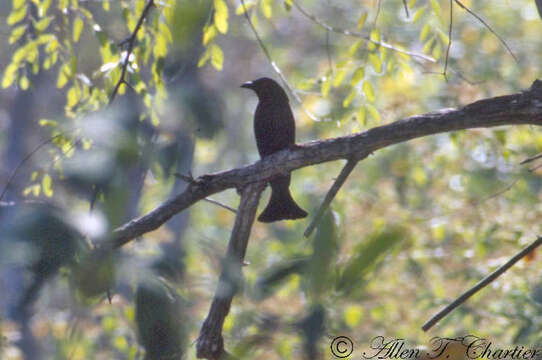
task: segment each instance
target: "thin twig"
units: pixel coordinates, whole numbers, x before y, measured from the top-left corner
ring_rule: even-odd
[[[406,15],[406,18],[409,18],[410,14],[409,16],[409,11],[408,7],[407,0],[403,0],[403,3]]]
[[[236,214],[237,210],[231,207],[211,198],[205,198],[202,200],[211,203],[228,210]],[[175,173],[174,176],[179,178],[189,184],[193,184],[195,183],[195,179],[193,178],[192,174],[186,175],[179,173]]]
[[[242,268],[251,231],[260,197],[266,185],[264,181],[249,184],[241,190],[241,198],[233,229],[231,235],[226,256],[223,263],[221,275],[208,315],[201,328],[196,346],[198,358],[219,359],[224,355],[224,346],[222,332],[224,321],[229,312],[232,301],[242,284]]]
[[[304,232],[304,237],[309,237],[312,233],[320,219],[327,209],[336,195],[343,184],[354,169],[360,159],[348,160],[328,192],[325,197],[316,214],[311,222]]]
[[[538,246],[542,245],[542,237],[538,237],[533,243],[516,254],[511,259],[480,281],[474,286],[468,290],[426,322],[422,327],[422,331],[427,331],[443,318],[457,307],[465,302],[473,295],[496,279],[510,268],[516,263],[528,254],[535,250]]]
[[[312,14],[308,12],[302,7],[298,3],[297,1],[292,1],[295,7],[306,17],[318,25],[330,31],[342,34],[348,36],[360,38],[365,40],[376,45],[378,45],[396,52],[408,55],[414,57],[422,59],[429,62],[436,63],[435,59],[429,56],[422,54],[406,50],[399,49],[397,47],[383,41],[379,41],[372,39],[368,36],[361,33],[329,25]]]
[[[330,42],[329,44],[330,36],[330,32],[327,28],[326,31],[326,52],[329,68],[330,74],[333,74],[333,64],[331,56],[330,47]]]
[[[211,198],[205,198],[204,201],[211,203],[228,210],[234,213],[235,215],[237,212],[237,210],[231,207]]]
[[[529,172],[533,172],[537,170],[542,167],[542,164],[538,164],[540,165],[537,165],[533,167],[528,169]]]
[[[494,34],[518,64],[519,64],[519,61],[508,45],[505,40],[498,35],[499,34],[495,32],[490,25],[474,12],[467,7],[458,0],[454,0],[458,5],[474,17],[486,27],[490,32]]]
[[[448,40],[448,44],[446,52],[445,60],[445,64],[443,74],[444,77],[447,81],[447,73],[449,58],[450,51],[452,43],[452,39],[453,19],[453,0],[450,0],[450,18],[449,25]]]
[[[243,7],[245,17],[250,27],[254,34],[259,45],[272,67],[279,77],[284,85],[294,98],[302,107],[305,113],[314,121],[322,121],[309,111],[305,106],[302,100],[297,93],[289,83],[279,67],[274,61],[271,55],[260,36],[249,15],[244,0],[240,0]]]
[[[37,146],[20,161],[10,175],[6,184],[3,189],[2,193],[0,195],[0,199],[1,201],[6,192],[13,179],[16,175],[19,169],[38,151],[44,146],[48,144],[53,142],[60,137],[65,136],[65,134],[58,134],[43,141]]]
[[[150,10],[154,5],[154,0],[148,0],[148,1],[130,37],[125,41],[128,45],[127,51],[123,63],[120,77],[115,86],[109,100],[109,105],[112,104],[115,98],[118,93],[119,89],[122,84],[127,84],[127,81],[125,79],[130,57],[133,51],[134,46],[137,35],[144,21]]]
[[[520,165],[523,165],[536,160],[542,158],[542,153],[541,153],[531,157],[530,157],[520,162]]]

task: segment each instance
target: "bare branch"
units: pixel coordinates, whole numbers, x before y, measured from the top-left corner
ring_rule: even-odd
[[[109,105],[113,102],[115,98],[118,93],[120,86],[123,84],[129,85],[125,78],[127,70],[129,63],[129,59],[133,51],[133,49],[137,35],[144,21],[150,10],[154,5],[154,0],[148,0],[146,5],[132,33],[123,43],[123,44],[127,42],[128,46],[122,67],[121,75],[114,88],[110,96],[109,101]]]
[[[399,48],[383,41],[379,41],[372,39],[367,35],[357,32],[329,25],[312,14],[308,12],[302,7],[298,3],[297,1],[292,1],[295,7],[306,17],[318,25],[330,31],[342,34],[348,36],[360,38],[372,43],[378,45],[396,52],[405,54],[414,57],[418,58],[434,63],[437,61],[433,58],[423,54],[405,50]]]
[[[326,195],[316,214],[311,222],[304,232],[304,237],[309,237],[312,233],[318,223],[320,219],[327,209],[338,192],[342,185],[343,185],[347,178],[354,169],[360,159],[352,160],[353,159],[347,161],[334,183]]]
[[[518,64],[519,62],[517,58],[508,45],[504,39],[495,31],[493,29],[488,23],[474,12],[467,7],[458,0],[454,0],[456,4],[457,4],[484,25],[492,34],[496,36],[501,43],[506,49],[514,59]]]
[[[447,78],[447,71],[448,67],[450,50],[452,45],[452,40],[453,20],[453,0],[450,0],[450,12],[449,14],[450,18],[449,23],[448,42],[447,51],[446,49],[445,64],[443,74],[446,80]]]
[[[542,153],[541,153],[526,159],[520,162],[520,165],[523,165],[536,160],[542,158]]]
[[[430,135],[466,129],[528,124],[542,126],[542,81],[536,80],[530,89],[520,93],[480,100],[458,109],[445,109],[435,112],[414,116],[385,125],[373,128],[364,132],[336,138],[309,142],[290,149],[280,151],[250,165],[213,174],[198,177],[180,194],[164,203],[145,215],[129,222],[114,231],[113,236],[105,246],[118,248],[135,238],[158,228],[171,217],[206,197],[230,188],[240,188],[252,182],[265,181],[274,176],[312,165],[342,159],[360,159],[377,150],[406,141]]]
[[[473,295],[496,279],[510,268],[516,263],[528,254],[535,250],[538,246],[542,245],[542,237],[538,237],[534,242],[527,247],[516,254],[511,259],[480,281],[474,286],[468,290],[426,322],[422,327],[422,331],[427,331],[443,318],[457,307],[467,301]]]
[[[224,353],[224,346],[223,342],[222,329],[224,321],[229,312],[232,300],[235,295],[242,285],[242,267],[251,230],[261,194],[266,185],[265,181],[258,182],[249,184],[241,190],[241,198],[238,212],[232,232],[218,285],[207,317],[202,326],[198,340],[196,345],[198,358],[215,359],[220,359]]]
[[[292,95],[296,101],[301,105],[304,111],[308,117],[315,121],[322,121],[309,111],[305,106],[302,100],[297,93],[290,84],[284,75],[281,70],[273,59],[269,51],[265,45],[252,21],[248,13],[244,0],[240,0],[243,7],[245,17],[250,27],[253,32],[260,47],[264,53],[270,64],[281,80],[283,84]]]

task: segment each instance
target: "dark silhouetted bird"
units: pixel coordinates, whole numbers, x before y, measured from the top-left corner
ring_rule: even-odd
[[[272,79],[266,78],[261,78],[243,84],[242,87],[254,90],[259,99],[254,118],[254,129],[257,146],[260,156],[263,158],[276,152],[295,145],[295,121],[289,103],[287,95],[280,85]],[[270,200],[267,206],[257,219],[261,222],[271,222],[288,219],[297,219],[306,217],[307,213],[296,204],[289,191],[290,180],[291,176],[291,174],[274,177],[269,181],[272,190]]]

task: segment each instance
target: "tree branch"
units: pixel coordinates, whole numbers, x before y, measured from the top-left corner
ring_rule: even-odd
[[[274,154],[253,164],[221,172],[198,177],[180,194],[164,203],[145,215],[129,222],[114,231],[113,236],[104,246],[118,248],[135,238],[158,228],[173,216],[206,197],[230,188],[240,188],[252,182],[265,181],[274,176],[290,172],[297,169],[325,162],[343,159],[360,159],[377,150],[409,140],[435,134],[467,129],[492,127],[504,125],[517,125],[528,124],[542,126],[542,81],[536,80],[529,89],[520,93],[480,100],[458,109],[446,109],[421,115],[412,116],[389,124],[373,128],[365,132],[329,139],[309,142]]]
[[[422,331],[427,331],[443,318],[457,307],[468,300],[473,295],[496,279],[510,268],[516,263],[528,254],[535,250],[538,246],[542,245],[542,237],[538,237],[535,241],[515,255],[508,261],[493,272],[488,275],[474,286],[465,292],[425,323],[422,327]]]
[[[109,104],[113,103],[121,85],[123,84],[129,85],[125,78],[127,70],[129,63],[129,59],[132,53],[136,38],[139,31],[142,26],[144,21],[150,10],[154,5],[154,0],[148,0],[146,5],[132,33],[123,43],[127,43],[128,47],[125,55],[120,77],[115,86],[109,99]]]
[[[198,358],[215,359],[220,359],[224,352],[222,329],[224,321],[229,312],[232,300],[235,295],[242,285],[242,273],[241,269],[245,255],[252,225],[254,221],[256,212],[261,194],[267,184],[264,180],[259,182],[252,183],[243,188],[241,192],[241,199],[228,247],[226,258],[224,259],[222,271],[212,304],[207,317],[202,326],[198,340],[196,345]]]

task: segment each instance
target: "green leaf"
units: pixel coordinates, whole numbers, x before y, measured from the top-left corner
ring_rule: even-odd
[[[361,15],[358,21],[358,25],[357,25],[359,30],[361,30],[366,22],[368,15],[368,13],[364,11]]]
[[[34,26],[37,31],[40,32],[44,31],[50,24],[54,17],[53,16],[49,16],[44,18],[39,21],[34,23]]]
[[[322,217],[318,226],[317,231],[314,237],[312,248],[313,248],[313,253],[308,266],[308,271],[311,287],[311,295],[317,298],[331,288],[329,283],[332,278],[333,273],[330,269],[337,252],[339,245],[339,238],[337,232],[338,216],[335,212],[327,211]]]
[[[157,34],[155,38],[155,44],[153,50],[153,54],[156,59],[159,58],[164,58],[167,54],[167,41],[166,37],[160,34]]]
[[[425,10],[425,7],[421,7],[414,13],[412,22],[414,23],[418,21],[422,16]]]
[[[16,27],[11,31],[9,39],[9,44],[12,44],[19,40],[24,34],[27,28],[27,25],[21,25]]]
[[[348,51],[348,52],[350,56],[354,56],[357,51],[363,42],[363,40],[358,40],[351,45]]]
[[[211,56],[210,48],[208,47],[203,53],[200,58],[198,62],[197,66],[200,67],[204,66]]]
[[[350,82],[351,86],[353,86],[357,85],[360,81],[364,79],[365,75],[365,70],[363,66],[360,66],[355,70],[353,74]]]
[[[440,16],[441,12],[441,8],[440,5],[437,0],[430,0],[431,5],[433,9],[433,10],[437,16]]]
[[[13,6],[13,10],[17,10],[21,8],[25,3],[25,0],[13,0],[12,4]]]
[[[74,42],[78,42],[84,26],[84,23],[82,19],[78,17],[74,20],[73,27],[73,40]]]
[[[374,102],[375,100],[375,96],[374,89],[370,81],[366,80],[368,81],[365,81],[362,88],[365,95],[370,102]]]
[[[24,76],[20,78],[19,83],[19,87],[23,90],[27,90],[29,87],[29,79],[25,76]]]
[[[321,85],[321,93],[324,98],[326,98],[328,95],[331,88],[331,76],[326,76],[323,80],[322,84]]]
[[[229,13],[227,5],[224,0],[214,0],[214,7],[215,11],[214,18],[214,22],[219,32],[223,33],[223,34],[227,33],[228,29],[228,19]]]
[[[357,121],[358,121],[360,125],[365,126],[367,122],[367,117],[366,115],[367,111],[365,106],[361,106],[358,110],[357,115]]]
[[[27,13],[27,6],[23,6],[18,9],[11,12],[7,19],[7,24],[9,25],[13,25],[19,22],[24,19]]]
[[[337,87],[341,85],[343,83],[345,76],[346,73],[344,69],[339,69],[335,74],[333,81],[333,87]]]
[[[430,33],[431,29],[431,27],[428,23],[426,24],[425,24],[421,31],[420,36],[419,38],[420,42],[424,42],[427,37]]]
[[[203,45],[207,45],[208,44],[215,38],[218,33],[216,26],[213,24],[209,25],[211,26],[205,26],[203,30],[203,36],[202,41]]]
[[[42,186],[43,192],[45,196],[50,198],[53,194],[52,183],[51,177],[47,174],[45,174],[42,179]]]
[[[10,63],[12,64],[8,65],[4,73],[2,81],[2,88],[6,88],[12,85],[16,78],[17,73],[18,69],[18,65],[13,63]]]
[[[346,108],[350,105],[353,99],[354,99],[357,94],[357,93],[356,89],[352,89],[349,94],[344,100],[343,103],[343,107]]]
[[[260,0],[260,7],[263,14],[266,18],[271,18],[272,16],[272,0]]]
[[[286,10],[289,11],[290,11],[293,5],[293,0],[284,0],[284,5]]]
[[[391,250],[395,246],[405,237],[405,229],[397,226],[392,226],[382,230],[378,230],[374,232],[362,243],[357,246],[353,251],[354,255],[349,260],[341,273],[337,283],[337,290],[348,292],[358,288],[360,283],[366,280],[367,276],[374,271],[376,267]]]
[[[65,64],[60,67],[57,80],[57,88],[63,88],[67,83],[71,75],[70,70],[70,66],[69,64]]]
[[[110,5],[109,0],[103,0],[102,4],[103,8],[106,12],[110,10]]]
[[[222,50],[218,45],[214,44],[213,43],[210,47],[211,51],[211,64],[216,70],[221,71],[223,67],[223,65],[224,55]]]
[[[374,106],[370,104],[366,104],[366,107],[368,111],[371,116],[376,122],[380,122],[380,115],[378,111]]]
[[[372,67],[375,71],[377,73],[381,73],[382,71],[382,63],[379,56],[377,54],[371,53],[368,57],[370,63]]]

